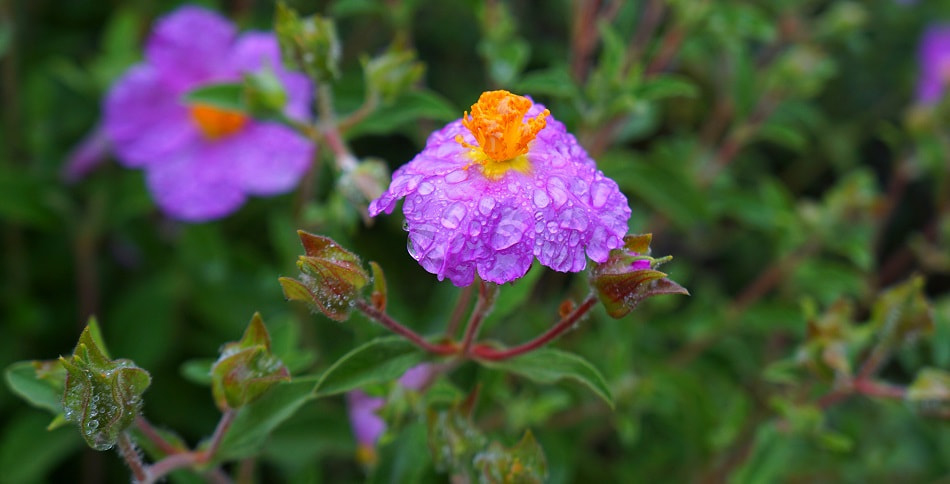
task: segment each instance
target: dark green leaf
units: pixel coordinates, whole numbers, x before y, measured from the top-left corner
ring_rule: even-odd
[[[597,369],[584,359],[577,355],[554,349],[544,348],[505,361],[481,361],[483,365],[493,369],[515,373],[542,384],[548,384],[567,379],[579,383],[588,388],[613,408],[611,393],[604,378]]]
[[[244,86],[240,83],[221,83],[219,84],[206,84],[188,92],[185,96],[185,102],[192,104],[203,104],[212,106],[226,110],[242,112],[246,110],[246,106],[244,100]]]
[[[315,390],[320,396],[331,395],[348,391],[372,384],[392,381],[397,379],[409,369],[422,361],[425,355],[421,350],[406,340],[396,336],[391,336],[373,340],[349,352],[332,365],[321,377]]]

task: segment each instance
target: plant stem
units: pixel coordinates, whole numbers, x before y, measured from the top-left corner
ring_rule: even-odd
[[[164,453],[169,455],[183,452],[183,450],[176,447],[163,438],[148,421],[141,415],[136,418],[136,424],[142,434]]]
[[[451,339],[455,336],[462,318],[462,315],[467,308],[470,300],[474,285],[463,287],[452,313],[445,332],[446,338]]]
[[[596,296],[590,294],[579,306],[544,333],[535,339],[521,345],[508,349],[498,350],[485,346],[475,346],[471,352],[474,357],[478,359],[493,361],[499,361],[512,358],[529,352],[541,347],[561,335],[569,329],[584,315],[590,310],[597,301]]]
[[[493,303],[498,287],[479,279],[479,295],[478,300],[467,325],[460,353],[464,358],[468,356],[481,325],[488,313]]]
[[[170,473],[176,470],[192,467],[200,463],[200,456],[194,452],[182,452],[165,457],[149,467],[147,477],[141,480],[139,484],[153,484],[163,478]]]
[[[144,482],[148,477],[148,473],[137,450],[129,437],[127,432],[122,432],[118,437],[117,443],[119,452],[130,468],[135,478],[135,482]]]
[[[233,421],[236,415],[236,411],[233,409],[229,409],[224,412],[217,426],[207,449],[200,454],[201,462],[206,462],[212,459],[215,455],[226,433]]]
[[[448,355],[458,353],[458,349],[455,344],[443,344],[439,345],[428,342],[422,337],[410,329],[397,322],[384,312],[380,311],[369,303],[361,299],[357,299],[355,307],[365,314],[368,317],[378,322],[391,331],[405,338],[422,349],[428,352],[439,355]]]

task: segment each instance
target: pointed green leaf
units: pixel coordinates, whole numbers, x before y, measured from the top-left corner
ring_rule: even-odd
[[[567,379],[579,383],[592,391],[613,409],[613,404],[611,393],[601,373],[586,360],[577,355],[554,349],[544,348],[511,359],[500,361],[481,361],[482,365],[493,369],[515,373],[542,384],[548,384]]]
[[[8,385],[12,391],[33,405],[50,411],[55,415],[63,412],[62,399],[65,375],[65,370],[57,359],[49,362],[35,361],[23,361],[17,362],[6,368],[5,375]],[[43,377],[52,374],[56,377]]]
[[[397,379],[409,369],[422,361],[425,356],[423,352],[411,343],[398,336],[391,336],[376,339],[354,349],[335,362],[320,378],[315,391],[321,396],[331,395],[348,391],[372,384],[392,381]]]

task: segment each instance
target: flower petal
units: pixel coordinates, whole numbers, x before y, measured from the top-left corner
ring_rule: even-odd
[[[293,188],[304,174],[312,161],[315,149],[311,142],[291,129],[277,123],[261,122],[251,122],[245,129],[229,138],[218,141],[217,156],[226,160],[221,169],[235,186],[249,194],[264,195],[283,193]]]
[[[236,29],[227,19],[216,13],[206,9],[194,6],[184,6],[158,20],[147,42],[145,49],[145,56],[148,63],[156,67],[165,82],[174,89],[181,92],[200,82],[208,82],[228,80],[233,71],[228,69],[228,52],[236,36]]]
[[[225,216],[236,210],[244,203],[245,196],[241,189],[227,176],[229,167],[227,153],[210,144],[201,144],[192,149],[177,153],[174,157],[149,167],[146,176],[149,189],[160,208],[171,217],[184,221],[195,222],[207,221]]]
[[[113,85],[104,102],[104,129],[122,163],[130,167],[141,167],[163,159],[195,142],[200,136],[189,116],[187,108],[177,100],[177,96],[160,80],[156,69],[148,65],[139,65],[132,68]]]

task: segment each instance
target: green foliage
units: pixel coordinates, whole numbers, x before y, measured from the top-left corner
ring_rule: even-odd
[[[276,6],[207,1],[244,28],[276,31],[286,65],[317,79],[313,125],[294,123],[277,114],[287,97],[270,67],[235,82],[200,86],[180,98],[296,127],[317,143],[316,163],[291,194],[253,198],[233,216],[204,224],[174,223],[155,210],[147,178],[102,154],[84,176],[70,175],[68,164],[80,139],[96,139],[107,89],[143,54],[150,25],[183,2],[9,3],[0,6],[0,61],[4,74],[0,139],[0,360],[6,383],[0,390],[0,482],[43,482],[103,467],[92,480],[128,482],[128,470],[114,454],[86,463],[83,442],[105,449],[127,431],[150,465],[175,453],[195,459],[195,466],[171,475],[170,482],[203,482],[214,469],[260,482],[444,482],[453,478],[482,482],[931,482],[950,474],[950,442],[946,430],[950,359],[950,174],[947,170],[950,102],[923,104],[914,95],[924,62],[914,56],[923,31],[950,14],[943,2],[754,0],[748,1],[543,2],[334,0],[315,8],[297,0]],[[654,233],[648,244],[616,251],[607,264],[590,263],[585,274],[560,274],[536,264],[523,279],[499,287],[477,334],[478,341],[530,342],[592,292],[597,305],[546,347],[508,360],[467,362],[453,342],[480,299],[431,276],[407,255],[401,213],[370,220],[365,207],[436,130],[455,120],[487,89],[505,88],[544,104],[629,199],[631,233]],[[343,394],[357,389],[386,402],[376,413],[387,426],[375,447],[375,464],[359,457]],[[444,335],[454,317],[456,334],[426,340],[445,354],[431,354],[353,311],[357,300],[423,335]],[[431,378],[416,389],[403,387],[401,376],[424,362],[433,366]],[[130,422],[145,416],[167,447]],[[344,163],[329,130],[335,125],[351,165]],[[647,247],[676,260],[658,269]],[[642,296],[687,289],[689,298]],[[284,299],[301,300],[340,325]],[[245,325],[255,311],[269,315],[267,332],[258,318]],[[230,424],[215,438],[222,407]],[[650,270],[627,271],[638,260],[650,260]],[[299,228],[306,253],[296,264]],[[110,359],[102,335],[116,354],[136,361]],[[81,327],[95,313],[104,323]]]

